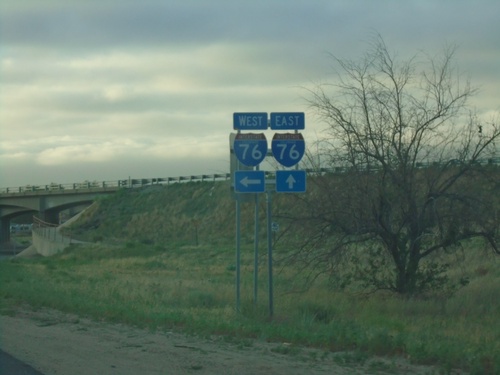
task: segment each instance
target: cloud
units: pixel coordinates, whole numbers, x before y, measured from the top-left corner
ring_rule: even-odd
[[[281,110],[288,102],[295,107],[300,88],[296,87],[299,72],[294,71],[294,66],[283,67],[267,63],[262,57],[253,54],[254,49],[230,45],[216,45],[189,50],[162,52],[154,50],[137,55],[130,52],[123,52],[75,57],[62,55],[54,61],[52,56],[34,61],[23,55],[9,59],[8,77],[5,81],[8,91],[0,92],[0,99],[4,106],[1,116],[5,124],[19,124],[3,129],[4,135],[15,137],[21,130],[29,137],[45,136],[49,131],[52,135],[84,135],[90,132],[105,137],[113,136],[118,132],[130,132],[130,136],[139,135],[191,134],[202,137],[231,127],[230,116],[233,111],[244,110],[262,110],[262,103],[269,103],[264,110]],[[230,64],[226,63],[232,55],[236,56]]]
[[[58,173],[79,178],[87,174],[135,174],[147,170],[159,175],[165,168],[172,173],[203,173],[202,168],[218,170],[228,168],[228,136],[232,129],[232,113],[242,111],[305,111],[307,116],[305,136],[318,134],[323,125],[309,115],[303,88],[328,79],[332,63],[329,53],[338,57],[356,59],[362,55],[374,30],[379,31],[392,49],[407,57],[420,50],[436,53],[445,42],[458,43],[457,63],[481,90],[473,102],[485,114],[497,109],[500,95],[498,62],[500,58],[497,15],[500,10],[500,2],[491,0],[467,1],[428,1],[408,2],[355,0],[334,2],[330,0],[259,0],[244,2],[229,0],[200,1],[196,0],[110,0],[69,2],[62,0],[2,0],[0,5],[0,163],[7,175],[2,173],[2,181],[15,181],[39,176],[57,180]]]
[[[149,46],[178,46],[210,44],[214,41],[267,42],[271,40],[298,39],[307,37],[302,26],[306,23],[313,29],[317,25],[332,21],[326,12],[320,12],[328,6],[328,1],[318,1],[313,5],[308,1],[296,1],[291,8],[289,1],[266,1],[236,2],[227,0],[206,2],[194,1],[119,1],[79,2],[52,2],[52,6],[45,1],[30,1],[28,6],[7,0],[8,5],[2,20],[2,29],[9,44],[49,46],[74,50],[79,50],[114,47]]]
[[[41,165],[58,165],[65,164],[92,163],[97,163],[101,162],[112,161],[127,153],[134,153],[135,149],[140,149],[140,145],[136,142],[126,139],[120,139],[113,142],[94,143],[96,144],[88,143],[55,146],[45,149],[36,155],[36,162]]]
[[[229,153],[228,136],[210,136],[202,138],[196,138],[185,136],[158,137],[154,139],[147,137],[136,139],[121,137],[116,137],[112,139],[107,139],[77,136],[73,137],[69,136],[59,137],[52,136],[44,138],[20,141],[16,143],[0,142],[0,157],[5,159],[12,158],[31,158],[40,166],[78,165],[82,163],[97,163],[118,161],[123,158],[167,160],[172,160],[190,158],[201,158],[226,157]],[[22,152],[16,150],[27,150]]]

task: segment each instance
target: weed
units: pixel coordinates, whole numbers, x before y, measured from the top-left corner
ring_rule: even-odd
[[[354,364],[358,365],[362,365],[366,362],[369,357],[366,352],[357,350],[355,351],[344,352],[336,353],[333,357],[336,364],[343,366],[350,366]]]
[[[152,260],[142,264],[142,268],[145,270],[163,270],[167,269],[167,266],[164,262],[156,260]]]
[[[378,359],[374,359],[369,361],[367,367],[370,373],[373,373],[382,372],[386,374],[388,373],[392,373],[396,374],[400,372],[400,369],[393,363]]]
[[[25,259],[16,258],[0,262],[0,311],[7,314],[20,304],[28,303],[34,308],[49,307],[93,318],[120,322],[156,330],[180,329],[201,335],[221,334],[242,349],[256,339],[277,343],[273,349],[275,353],[300,356],[300,345],[322,348],[324,354],[308,354],[318,359],[330,357],[342,365],[365,364],[372,355],[403,356],[417,363],[436,365],[445,373],[459,367],[473,374],[500,374],[500,301],[497,296],[500,285],[500,263],[497,258],[485,257],[481,251],[474,248],[464,254],[467,266],[449,268],[450,279],[468,278],[469,284],[452,295],[430,295],[425,298],[401,299],[381,292],[362,297],[351,288],[341,292],[332,288],[331,279],[321,276],[304,288],[309,279],[298,274],[298,266],[284,265],[275,275],[275,312],[273,320],[269,319],[267,304],[267,270],[262,266],[259,273],[259,293],[256,306],[253,300],[253,245],[242,246],[241,280],[241,312],[237,315],[235,308],[233,201],[228,197],[226,184],[214,187],[209,200],[208,185],[192,184],[154,191],[134,192],[121,192],[109,200],[99,200],[100,209],[95,209],[75,230],[90,239],[94,236],[107,240],[100,243],[71,248],[51,258]],[[391,364],[375,361],[368,364],[372,371],[391,371]],[[192,241],[193,224],[198,228],[199,246]],[[253,223],[243,218],[242,228],[253,228]],[[265,264],[267,260],[264,253],[258,261]],[[105,217],[102,209],[109,210]],[[217,203],[223,208],[214,209]]]
[[[186,298],[188,307],[197,307],[210,308],[215,306],[217,302],[215,297],[213,293],[198,290],[194,290],[189,292]]]
[[[237,347],[240,349],[249,348],[253,346],[253,341],[249,339],[241,339],[239,342]]]
[[[270,349],[272,352],[284,355],[290,355],[294,356],[298,355],[301,351],[302,350],[298,347],[290,344],[280,344],[280,345]]]
[[[326,324],[330,323],[334,318],[335,313],[331,307],[323,305],[317,302],[313,301],[308,301],[303,303],[303,304],[299,306],[299,310],[300,314],[302,314],[305,321],[309,320],[311,321],[318,322]]]

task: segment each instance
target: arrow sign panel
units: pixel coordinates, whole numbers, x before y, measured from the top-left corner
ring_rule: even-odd
[[[302,193],[306,191],[306,172],[302,170],[281,170],[276,172],[276,191],[286,193]]]
[[[265,171],[235,171],[234,187],[236,192],[243,193],[254,193],[265,192]]]
[[[262,162],[266,155],[268,146],[266,137],[265,137],[264,133],[239,133],[235,136],[234,145],[234,151],[236,156],[241,163],[247,166],[256,166]]]
[[[302,158],[305,152],[305,142],[302,134],[298,133],[276,133],[272,140],[272,152],[276,160],[281,164],[286,167],[291,167],[297,164]]]

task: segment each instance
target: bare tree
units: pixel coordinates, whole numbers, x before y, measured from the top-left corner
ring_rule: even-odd
[[[442,284],[444,280],[446,265],[439,262],[435,255],[452,249],[463,241],[476,237],[484,239],[498,254],[499,214],[498,167],[494,165],[495,143],[500,136],[499,123],[483,124],[468,108],[468,100],[475,92],[468,82],[464,82],[454,64],[454,48],[448,48],[437,58],[419,55],[403,61],[392,55],[381,36],[377,36],[364,57],[357,62],[331,57],[340,68],[335,83],[320,84],[311,91],[309,103],[327,125],[328,146],[325,152],[329,165],[339,172],[312,179],[311,193],[303,197],[304,209],[289,230],[308,232],[298,251],[292,254],[292,259],[304,261],[311,269],[335,274],[347,257],[355,266],[350,275],[363,278],[366,284],[376,288],[384,288],[408,295]]]

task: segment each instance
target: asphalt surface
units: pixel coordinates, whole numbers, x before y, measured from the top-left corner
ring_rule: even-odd
[[[0,351],[0,375],[45,375],[40,372],[34,369],[30,366],[18,360],[7,353],[1,350]]]

